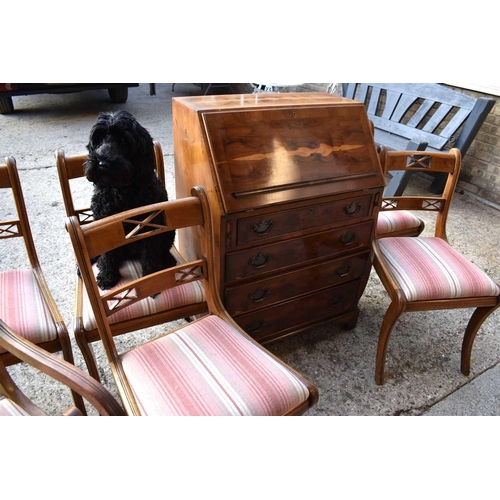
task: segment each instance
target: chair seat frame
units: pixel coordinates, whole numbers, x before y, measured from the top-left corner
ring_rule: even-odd
[[[92,211],[89,207],[75,208],[70,181],[84,176],[84,164],[87,158],[87,154],[71,156],[66,156],[63,150],[59,149],[55,152],[56,164],[67,217],[76,216],[80,224],[84,225],[93,221]],[[199,302],[168,310],[111,324],[111,330],[114,336],[122,335],[139,329],[152,327],[164,323],[206,314],[208,310],[206,302]],[[101,340],[97,328],[86,331],[83,320],[84,283],[78,275],[76,281],[73,332],[78,346],[82,354],[89,372],[96,380],[101,380],[92,344]],[[165,187],[165,175],[163,155],[161,146],[158,141],[153,141],[155,160],[156,174]],[[178,262],[182,262],[183,258],[173,246],[172,252]]]
[[[461,359],[461,372],[466,376],[470,376],[472,347],[477,334],[482,324],[500,305],[500,296],[466,297],[451,299],[408,301],[380,248],[377,237],[373,243],[374,258],[373,262],[374,268],[389,296],[391,303],[384,316],[379,335],[376,358],[375,380],[378,385],[384,384],[386,358],[390,336],[397,321],[404,312],[452,309],[475,308],[466,328],[462,344]],[[448,242],[446,227],[449,210],[460,172],[461,156],[460,151],[455,148],[448,153],[409,151],[389,151],[383,146],[380,152],[382,165],[391,162],[391,168],[401,170],[418,168],[431,169],[449,174],[442,197],[418,197],[400,196],[385,199],[399,210],[424,210],[436,213],[435,237]],[[437,165],[429,165],[430,161]]]
[[[126,307],[126,302],[122,300],[122,292],[134,292],[125,296],[133,296],[131,303],[187,281],[202,280],[204,284],[209,314],[216,315],[230,325],[250,342],[284,366],[284,363],[241,330],[222,305],[214,281],[210,277],[215,276],[214,272],[213,245],[208,200],[202,187],[197,187],[192,189],[192,197],[151,205],[112,216],[89,225],[80,226],[76,216],[67,218],[67,226],[86,288],[89,292],[89,296],[98,326],[98,330],[106,352],[110,368],[113,375],[126,411],[130,415],[142,415],[122,365],[121,358],[114,341],[108,318],[113,312],[108,304],[110,300],[119,303],[115,308]],[[93,256],[98,255],[110,247],[115,247],[130,240],[128,235],[117,236],[115,242],[105,241],[104,234],[116,234],[124,230],[116,229],[126,223],[136,222],[146,215],[156,211],[164,211],[169,230],[195,226],[200,227],[200,240],[204,258],[154,273],[129,283],[123,287],[101,296],[92,269],[91,260]],[[308,399],[289,411],[288,415],[300,415],[318,401],[318,390],[314,384],[292,368],[287,366],[307,388],[309,392]],[[137,238],[147,237],[153,233],[166,229],[156,227],[147,233],[139,233]],[[92,239],[92,232],[99,231],[100,237]],[[166,333],[167,336],[179,329]],[[120,238],[122,243],[117,243]]]
[[[1,221],[1,226],[14,224],[15,231],[0,231],[0,239],[22,237],[24,242],[31,269],[43,301],[48,309],[51,319],[55,326],[56,332],[56,338],[50,341],[37,343],[41,348],[51,353],[62,352],[64,359],[69,363],[74,364],[73,352],[67,328],[50,290],[40,264],[32,233],[16,162],[13,157],[7,157],[4,165],[0,165],[0,188],[10,188],[14,198],[18,219],[14,221]],[[19,358],[11,352],[0,353],[0,359],[5,367],[21,362]],[[76,406],[82,413],[86,412],[83,400],[77,392],[71,391]]]

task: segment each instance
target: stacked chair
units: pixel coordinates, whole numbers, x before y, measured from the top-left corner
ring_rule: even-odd
[[[191,197],[141,207],[86,224],[81,224],[76,215],[69,217],[66,224],[108,361],[127,415],[302,415],[319,399],[316,386],[261,346],[238,327],[222,306],[213,280],[214,268],[211,220],[206,194],[201,187],[193,188]],[[202,256],[198,259],[142,277],[104,293],[99,290],[91,260],[95,257],[112,249],[171,230],[180,230],[191,226],[199,231]],[[173,290],[191,283],[203,283],[208,313],[183,327],[174,330],[121,353],[114,341],[113,316],[141,301],[169,289]],[[163,218],[164,224],[150,222]]]
[[[446,175],[447,179],[443,195],[434,197],[398,196],[384,198],[380,214],[422,210],[436,215],[435,234],[431,237],[422,237],[414,235],[385,236],[374,239],[374,267],[391,300],[391,304],[385,314],[380,331],[377,352],[375,378],[378,385],[384,383],[385,362],[390,335],[398,319],[403,312],[466,308],[476,308],[466,328],[462,345],[461,370],[464,375],[469,376],[473,342],[479,329],[485,320],[500,304],[500,287],[480,269],[448,243],[446,224],[451,202],[459,176],[461,164],[461,155],[458,149],[452,149],[448,152],[390,151],[383,147],[380,152],[381,164],[386,171],[402,171],[434,173],[438,172]]]
[[[40,265],[33,239],[15,159],[11,157],[5,159],[5,164],[0,165],[0,188],[5,196],[11,195],[15,204],[16,218],[0,220],[0,240],[22,237],[30,267],[22,269],[8,269],[0,271],[0,318],[14,331],[34,344],[51,353],[61,352],[65,360],[69,363],[74,364],[72,348],[67,329],[50,291]],[[21,362],[21,358],[0,345],[0,362],[5,367]],[[81,396],[77,391],[71,390],[75,405],[85,415],[85,406]]]
[[[103,416],[119,416],[125,414],[122,408],[109,391],[87,374],[73,365],[36,345],[17,334],[0,319],[0,346],[4,351],[8,352],[52,378],[68,387],[91,405]],[[0,416],[47,416],[46,412],[27,397],[10,376],[4,365],[0,359]],[[86,414],[73,405],[61,414],[65,416],[81,416]]]
[[[397,210],[389,204],[392,198],[382,199],[382,209],[378,215],[376,231],[377,238],[400,236],[419,236],[425,228],[425,223],[423,219],[419,217],[409,210]],[[384,146],[379,146],[378,151],[384,176],[394,168],[392,163],[387,164],[385,155],[387,150]]]
[[[120,335],[172,321],[193,317],[208,312],[203,288],[200,283],[194,282],[172,290],[166,291],[155,299],[147,298],[143,301],[113,316],[110,321],[110,325],[113,335]],[[97,323],[86,291],[81,278],[77,277],[75,296],[74,336],[86,362],[89,372],[96,380],[100,380],[99,373],[92,348],[92,344],[100,340]],[[73,180],[84,177],[84,165],[87,155],[66,156],[63,150],[58,150],[55,155],[57,168],[67,217],[75,217],[79,224],[84,225],[93,220],[91,210],[86,206],[82,208],[77,208],[74,201],[72,185]],[[140,266],[132,261],[128,261],[121,270],[122,280],[117,286],[121,286],[140,277]],[[158,142],[154,141],[156,168],[157,175],[165,186],[165,175],[162,148]],[[178,263],[184,261],[174,246],[171,251]]]

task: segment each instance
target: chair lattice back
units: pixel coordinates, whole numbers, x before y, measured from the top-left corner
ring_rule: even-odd
[[[39,263],[28,218],[23,194],[17,169],[16,163],[14,158],[9,157],[5,159],[5,164],[0,166],[0,189],[10,189],[14,199],[18,219],[4,220],[0,221],[0,239],[4,239],[21,237],[23,238],[29,260],[32,267],[38,267]]]
[[[55,152],[56,159],[56,163],[67,217],[77,215],[80,224],[85,224],[93,220],[93,215],[90,207],[76,208],[75,205],[71,181],[85,177],[84,170],[84,164],[87,158],[87,154],[70,156],[66,156],[63,150],[60,149]],[[165,187],[165,176],[163,155],[161,146],[158,141],[154,141],[155,165],[156,174],[162,183]]]
[[[439,212],[436,221],[436,236],[446,238],[446,220],[460,172],[461,156],[460,151],[454,148],[447,152],[398,151],[388,151],[383,145],[380,149],[380,158],[384,171],[411,171],[440,172],[448,174],[448,178],[442,196],[413,196],[407,195],[388,197],[382,199],[381,211],[401,210],[430,211]]]

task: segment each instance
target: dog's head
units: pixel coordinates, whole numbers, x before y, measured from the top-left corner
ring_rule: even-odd
[[[97,185],[105,185],[118,188],[124,187],[135,183],[142,184],[145,179],[151,179],[155,174],[155,158],[153,141],[148,131],[129,113],[125,111],[100,113],[95,124],[92,128],[87,146],[88,154],[84,167],[87,179]]]

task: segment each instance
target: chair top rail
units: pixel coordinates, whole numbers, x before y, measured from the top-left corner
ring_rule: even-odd
[[[199,199],[195,197],[182,198],[184,199],[167,201],[133,209],[81,226],[81,232],[88,250],[90,259],[126,244],[149,237],[152,233],[159,234],[181,228],[203,224],[203,215]],[[157,222],[162,215],[165,222]]]
[[[454,148],[447,152],[437,152],[415,151],[406,150],[402,151],[386,151],[384,161],[386,171],[406,170],[413,171],[440,172],[453,173],[457,165],[457,158],[460,159],[460,153],[458,149]]]

